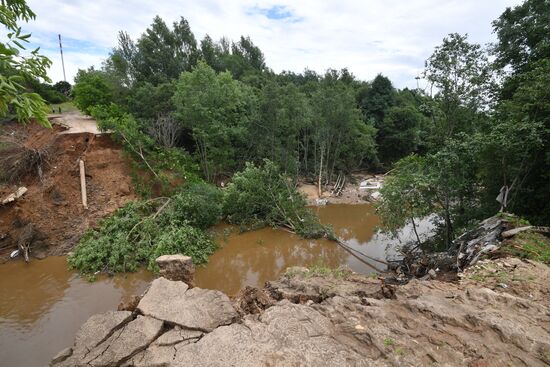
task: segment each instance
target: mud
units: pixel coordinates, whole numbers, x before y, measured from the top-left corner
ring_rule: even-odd
[[[40,239],[31,245],[31,256],[42,258],[47,255],[58,255],[65,254],[72,249],[86,229],[96,225],[101,218],[111,213],[124,204],[135,197],[131,183],[130,164],[123,156],[120,146],[112,141],[108,135],[97,136],[92,133],[62,134],[66,129],[55,124],[52,129],[47,129],[35,124],[24,125],[16,124],[7,124],[2,127],[2,134],[9,134],[23,140],[26,146],[35,148],[50,146],[48,163],[43,167],[43,174],[41,178],[36,174],[29,174],[18,183],[12,185],[0,184],[0,196],[13,192],[15,187],[24,186],[29,189],[26,194],[14,202],[0,207],[0,262],[6,261],[11,251],[17,248],[17,242],[24,227],[30,223],[41,235]],[[85,160],[89,210],[85,210],[81,203],[78,159]]]
[[[45,366],[58,351],[72,342],[75,333],[83,322],[94,313],[115,309],[121,299],[131,299],[132,294],[139,294],[144,291],[152,277],[150,273],[144,271],[115,277],[100,277],[94,282],[90,283],[73,272],[68,270],[65,257],[52,256],[40,261],[32,261],[27,264],[23,260],[11,261],[0,266],[0,365],[14,367]]]

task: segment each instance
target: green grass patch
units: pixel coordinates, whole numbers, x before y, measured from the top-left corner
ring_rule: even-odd
[[[71,112],[79,110],[78,109],[73,103],[72,101],[67,101],[69,102],[65,102],[56,104],[47,104],[46,107],[46,112],[48,113],[59,114],[59,109],[61,109],[61,114]]]
[[[526,231],[518,234],[510,240],[505,242],[501,250],[510,255],[541,262],[550,265],[550,239],[542,234],[534,232],[530,232]]]

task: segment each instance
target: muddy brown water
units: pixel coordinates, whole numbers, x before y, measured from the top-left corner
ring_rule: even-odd
[[[45,366],[55,354],[73,342],[75,333],[81,325],[93,314],[115,309],[121,298],[143,292],[154,275],[146,271],[111,277],[99,277],[93,284],[78,276],[75,272],[68,270],[65,257],[51,257],[26,264],[22,261],[12,261],[0,266],[0,366]],[[238,228],[220,224],[214,228],[217,240],[221,247],[210,259],[208,265],[197,270],[196,282],[201,288],[219,289],[232,296],[246,285],[261,287],[266,281],[278,278],[288,266],[305,266],[320,265],[332,267],[347,265],[357,272],[370,273],[377,267],[383,270],[384,265],[372,261],[367,265],[333,242],[326,240],[303,240],[288,232],[267,228],[251,232],[239,233]],[[339,204],[315,208],[323,223],[331,224],[339,236],[346,240],[348,245],[381,260],[387,256],[387,244],[394,241],[375,233],[379,221],[372,206]],[[411,234],[404,233],[405,238]]]

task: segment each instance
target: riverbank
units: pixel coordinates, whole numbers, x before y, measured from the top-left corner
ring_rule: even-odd
[[[550,271],[545,264],[511,258],[483,262],[467,270],[458,282],[442,282],[435,280],[413,280],[402,286],[387,285],[381,279],[355,274],[342,270],[291,268],[278,281],[268,282],[263,289],[246,288],[232,301],[223,292],[188,287],[185,283],[159,278],[153,281],[134,311],[114,311],[92,316],[77,334],[75,345],[59,354],[51,365],[58,366],[101,366],[105,365],[138,366],[271,366],[275,365],[338,366],[386,366],[419,365],[476,366],[546,366],[550,361],[550,338],[548,333],[550,300],[550,291],[547,281]],[[486,272],[495,267],[502,276],[510,279],[506,288],[492,282]]]
[[[30,248],[30,257],[39,259],[53,255],[63,255],[71,251],[86,230],[95,226],[100,220],[128,202],[136,198],[132,184],[130,162],[124,157],[121,146],[113,141],[108,134],[99,134],[94,120],[75,112],[52,118],[53,127],[49,129],[36,124],[25,125],[14,123],[3,124],[0,134],[0,141],[6,140],[15,148],[1,151],[2,159],[8,159],[2,170],[16,175],[10,183],[0,183],[0,201],[21,187],[28,189],[22,196],[11,202],[0,206],[0,263],[7,261],[12,253],[22,246]],[[85,172],[88,209],[83,206],[81,198],[81,188],[79,168],[79,160],[85,161]],[[9,154],[27,154],[38,151],[40,159],[36,162],[31,162],[9,159]]]

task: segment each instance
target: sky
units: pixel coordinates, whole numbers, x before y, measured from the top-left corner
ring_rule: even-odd
[[[371,81],[379,72],[389,77],[397,88],[416,87],[416,78],[423,70],[424,62],[446,35],[453,32],[468,33],[470,41],[485,44],[496,40],[490,24],[508,7],[520,4],[520,0],[330,0],[323,1],[305,0],[300,1],[284,0],[253,1],[249,0],[158,0],[154,1],[146,0],[27,0],[30,6],[37,15],[37,20],[22,25],[24,30],[32,32],[32,44],[41,46],[41,51],[53,61],[49,74],[53,82],[64,80],[58,46],[58,34],[62,34],[67,81],[72,83],[77,71],[94,65],[98,67],[116,44],[118,31],[125,30],[135,39],[150,25],[154,16],[159,15],[169,24],[183,16],[187,19],[198,41],[208,34],[216,40],[224,36],[237,41],[241,35],[250,36],[263,52],[268,66],[276,72],[286,70],[301,72],[307,68],[322,74],[328,68],[338,69],[347,68],[359,79]]]

